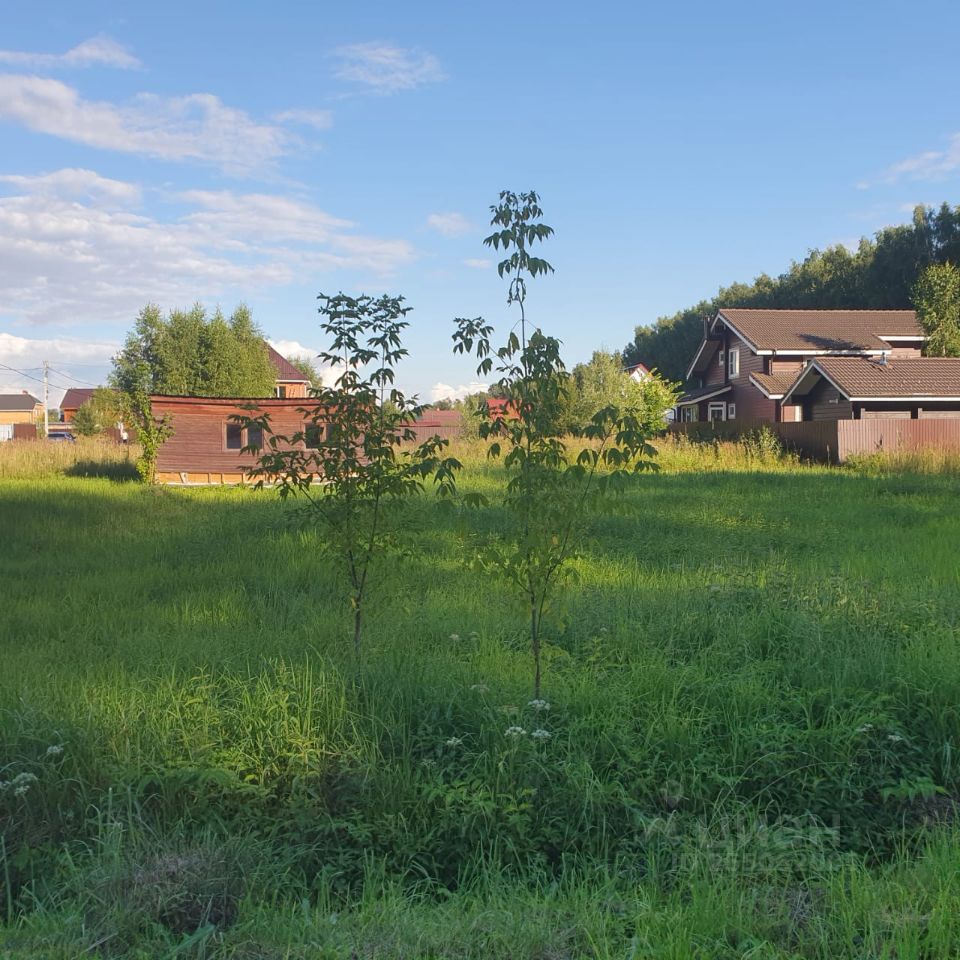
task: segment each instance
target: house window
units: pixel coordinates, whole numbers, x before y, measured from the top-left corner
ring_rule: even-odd
[[[689,406],[685,406],[680,409],[680,418],[681,422],[694,422],[694,418],[695,408]]]
[[[729,403],[727,406],[727,420],[734,420],[736,417],[736,403]]]
[[[727,368],[729,377],[737,377],[739,374],[739,349],[735,349],[731,348],[728,352],[728,361]]]
[[[263,447],[263,430],[261,426],[257,425],[250,425],[247,429],[246,446],[252,447],[258,450]]]
[[[284,385],[275,385],[275,396],[282,399],[287,397],[287,387]]]
[[[305,446],[309,449],[318,449],[325,439],[325,424],[313,424],[308,424],[305,429]]]
[[[727,407],[725,403],[721,401],[719,402],[712,402],[708,404],[708,420],[713,421],[724,421]]]
[[[725,352],[722,348],[718,352],[718,366],[723,368],[725,364]]]
[[[231,450],[240,450],[243,446],[243,429],[238,423],[226,423],[226,449]]]

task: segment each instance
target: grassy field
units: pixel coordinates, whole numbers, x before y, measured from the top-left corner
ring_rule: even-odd
[[[0,957],[389,958],[940,958],[960,956],[960,834],[952,803],[960,788],[959,475],[950,464],[865,462],[850,470],[803,466],[758,448],[664,446],[661,473],[641,477],[621,516],[595,519],[572,583],[550,622],[545,688],[549,709],[532,708],[523,618],[497,583],[468,568],[477,542],[504,523],[496,510],[439,517],[427,497],[403,521],[418,550],[383,568],[360,671],[351,656],[349,617],[314,533],[291,526],[294,511],[266,491],[148,488],[128,480],[124,456],[101,468],[95,451],[57,452],[57,463],[0,446]],[[469,450],[464,486],[492,491],[503,478]],[[510,726],[545,729],[549,738],[505,737]]]

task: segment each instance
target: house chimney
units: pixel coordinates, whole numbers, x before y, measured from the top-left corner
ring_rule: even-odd
[[[702,318],[703,324],[703,334],[704,340],[708,339],[709,335],[710,316],[708,314],[704,314]]]
[[[886,352],[882,352],[880,356],[879,361],[878,361],[880,365],[886,366],[888,361]]]

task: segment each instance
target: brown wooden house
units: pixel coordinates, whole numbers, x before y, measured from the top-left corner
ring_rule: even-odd
[[[275,434],[291,435],[297,432],[306,432],[311,442],[318,444],[323,440],[321,425],[316,431],[308,428],[301,410],[304,406],[304,398],[204,398],[185,396],[177,397],[156,395],[150,399],[154,418],[165,420],[173,434],[160,446],[156,466],[156,482],[168,484],[239,484],[250,482],[246,472],[256,465],[256,455],[241,450],[247,446],[263,447],[265,441],[261,432],[243,428],[232,420],[232,416],[250,416],[257,412],[269,414],[271,427]]]
[[[278,352],[268,344],[267,348],[270,359],[276,370],[275,397],[280,399],[289,398],[304,398],[308,396],[311,384],[309,379],[299,370]]]
[[[712,319],[705,321],[703,338],[687,372],[687,380],[693,384],[677,403],[677,421],[795,422],[803,419],[804,407],[790,391],[801,372],[815,360],[823,358],[867,358],[880,359],[919,358],[925,337],[912,310],[788,310],[723,308]]]
[[[70,424],[73,420],[79,407],[91,399],[94,392],[94,388],[69,388],[65,393],[59,405],[61,422]]]

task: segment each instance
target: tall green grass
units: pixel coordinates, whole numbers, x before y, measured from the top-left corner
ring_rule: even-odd
[[[0,799],[0,916],[7,920],[0,956],[76,956],[86,950],[119,956],[274,957],[327,956],[943,957],[960,955],[955,909],[960,848],[953,828],[960,692],[957,478],[951,474],[807,468],[771,452],[677,448],[662,449],[663,471],[642,476],[620,516],[595,518],[573,579],[552,612],[546,681],[549,710],[528,706],[530,670],[521,617],[493,580],[469,567],[477,545],[506,522],[496,510],[439,516],[426,498],[403,519],[418,549],[382,569],[377,610],[359,670],[332,564],[269,491],[161,488],[63,476],[0,483],[0,582],[5,585],[0,631]],[[493,493],[503,478],[478,446],[467,446],[465,485]]]

